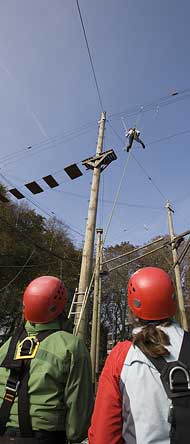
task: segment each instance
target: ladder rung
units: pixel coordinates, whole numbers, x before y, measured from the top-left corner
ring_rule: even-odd
[[[70,316],[72,314],[76,315],[74,314],[80,314],[82,312],[70,312]]]
[[[73,297],[73,301],[72,301],[69,313],[68,317],[73,316],[74,316],[74,325],[77,325],[84,307],[85,305],[85,300],[87,292],[87,290],[83,292],[75,292],[74,296]],[[79,296],[81,295],[83,296],[82,301],[78,301],[78,296]],[[81,311],[73,311],[77,309]]]

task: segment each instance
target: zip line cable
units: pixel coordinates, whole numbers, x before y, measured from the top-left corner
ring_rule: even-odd
[[[137,113],[136,121],[134,127],[137,128],[138,128],[138,124],[139,125],[143,110],[143,106],[141,106],[138,115]]]
[[[130,207],[146,209],[159,210],[159,211],[165,207],[159,207],[149,206],[141,204],[134,204],[120,201],[120,202],[117,203],[117,205]],[[61,193],[75,197],[87,200],[89,200],[89,197],[86,195],[81,195],[76,193],[70,192],[63,190],[54,189],[54,192],[59,193]],[[101,198],[101,203],[104,204],[113,204],[113,200],[109,200],[107,199]]]
[[[60,193],[71,196],[86,200],[89,200],[89,196],[80,194],[59,189],[50,189],[48,188],[43,191],[53,191],[53,193]],[[125,202],[120,202],[116,203],[121,206],[125,206],[129,207],[147,209],[157,210],[161,210],[163,208],[161,207],[149,206],[141,204],[136,204]],[[108,199],[104,199],[103,197],[104,191],[104,184],[103,182],[102,191],[102,195],[100,199],[102,207],[104,203],[108,204],[113,204],[113,201]],[[24,180],[25,179],[22,180],[19,178],[15,176],[11,175],[11,178],[18,180],[23,184]],[[142,165],[141,166],[141,167],[145,173],[147,176],[148,174]],[[19,186],[19,189],[24,190],[25,190],[24,184],[23,186]],[[62,181],[58,184],[61,185],[65,183],[65,181]],[[104,176],[102,176],[103,181],[104,183]],[[52,173],[56,175],[56,172]],[[6,174],[7,177],[10,174]],[[40,180],[40,178],[39,178],[35,180]],[[3,174],[1,173],[0,173],[1,176]],[[102,212],[103,208],[101,208]]]
[[[174,99],[172,95],[168,95],[157,99],[151,102],[146,102],[141,105],[142,109],[142,113],[144,113],[155,109],[156,106],[162,107],[171,105],[177,102],[179,102],[190,98],[190,88],[183,91],[179,91],[177,95],[180,96]],[[108,115],[109,120],[110,119],[115,118],[121,118],[123,115],[128,116],[134,116],[138,114],[139,112],[139,105],[136,105],[132,108],[127,109],[121,112],[115,113]]]
[[[95,83],[97,91],[100,104],[101,110],[103,111],[104,109],[99,87],[98,84],[96,75],[94,67],[90,50],[89,45],[85,28],[81,12],[78,0],[76,0],[76,2],[80,19],[83,31],[86,44],[88,53],[91,66]]]
[[[175,137],[178,137],[190,133],[190,130],[185,130],[177,133],[172,134],[168,136],[148,142],[148,145],[151,145],[162,142],[166,140],[169,140]],[[111,123],[109,122],[108,122],[112,130],[120,141],[121,140],[123,143],[123,140],[113,127]],[[63,168],[60,169],[55,171],[51,174],[57,174],[63,172]],[[81,160],[75,163],[78,165],[82,164],[83,160]],[[123,151],[124,150],[117,150],[116,153]],[[59,183],[61,184],[65,183],[65,181],[63,181]],[[142,165],[140,166],[140,162],[139,161],[139,165],[142,169],[143,169]],[[150,177],[146,171],[146,173],[148,178]],[[4,168],[5,167],[1,167],[0,169],[3,170]],[[20,181],[20,178],[16,178],[16,179]],[[35,180],[39,180],[42,178],[39,178]],[[18,161],[21,159],[17,159]],[[57,191],[59,190],[55,190],[53,191]],[[126,128],[126,124],[125,127],[123,128]],[[152,178],[148,179],[151,180],[151,179]],[[144,171],[145,173],[145,168]],[[123,122],[123,119],[122,120]]]
[[[32,257],[36,250],[34,249],[36,248],[34,248],[27,259],[25,263],[19,271],[9,283],[2,288],[0,289],[0,293],[1,292],[7,289],[17,278],[23,271]]]
[[[0,157],[0,162],[6,161],[5,166],[9,164],[17,161],[22,160],[26,157],[30,157],[38,153],[42,152],[46,149],[50,149],[64,142],[67,142],[75,138],[86,134],[92,130],[95,129],[96,123],[92,121],[83,125],[80,127],[64,133],[66,135],[55,136],[51,138],[46,138],[41,142],[32,145],[27,148],[24,148],[9,154]],[[127,117],[134,116],[139,116],[145,112],[152,110],[154,106],[158,106],[158,101],[162,101],[162,106],[166,105],[163,101],[164,99],[169,98],[169,102],[165,103],[168,105],[171,105],[180,100],[190,97],[189,93],[188,97],[180,97],[174,100],[172,97],[166,96],[155,101],[145,104],[141,106],[139,112],[139,104],[132,110],[122,112],[124,113],[113,114],[109,116],[109,118],[116,117],[123,118],[123,114],[129,116]],[[190,132],[188,131],[182,131],[184,132],[177,133],[173,135],[150,142],[149,144],[152,144],[169,139],[176,136],[185,134]],[[183,94],[188,91],[190,93],[190,89],[188,89],[178,93],[178,95]],[[23,152],[23,157],[17,157],[22,155]],[[148,105],[148,109],[144,108]],[[32,151],[36,150],[36,153],[32,152]],[[135,125],[137,127],[137,121]]]
[[[94,126],[87,129],[81,131],[72,135],[66,136],[56,140],[51,140],[42,146],[39,143],[39,147],[35,147],[35,145],[30,146],[32,147],[25,148],[12,154],[13,155],[9,157],[3,156],[5,157],[0,158],[0,162],[4,162],[6,166],[12,163],[23,160],[26,158],[30,158],[43,152],[54,148],[58,146],[58,145],[65,144],[79,137],[87,134],[93,130],[95,129],[95,123]]]
[[[36,207],[42,211],[42,212],[50,217],[53,217],[54,216],[54,212],[48,209],[43,209],[43,207],[42,207],[30,197],[25,193],[25,198]],[[14,185],[7,177],[6,178],[4,174],[0,173],[0,175],[3,179],[6,182],[12,187],[14,187]]]
[[[190,130],[186,130],[176,133],[172,134],[168,136],[148,142],[148,145],[152,145],[158,143],[166,141],[164,140],[169,140],[173,138],[181,136],[190,133]],[[39,153],[39,150],[38,152],[32,153],[31,154],[27,153],[22,157],[18,158],[16,158],[5,163],[0,169],[4,169],[6,166],[19,161],[23,160],[27,157],[29,158]],[[123,141],[116,131],[115,130],[109,121],[108,122],[113,131],[121,141]],[[54,175],[63,171],[63,168],[54,172]],[[81,164],[83,160],[79,160],[78,162],[74,162],[78,165],[80,165]],[[54,147],[50,147],[46,149],[49,149]],[[78,136],[74,136],[74,138],[79,136],[77,135]],[[0,157],[0,161],[1,163],[1,159]],[[79,134],[81,135],[85,134],[83,133],[84,134]],[[87,134],[87,132],[84,133]]]
[[[148,145],[151,145],[162,142],[163,141],[172,139],[172,138],[180,136],[185,134],[189,134],[190,132],[190,130],[185,130],[177,133],[171,134],[173,135],[166,136],[163,138],[158,139],[154,141],[149,142]]]
[[[162,142],[166,140],[169,140],[173,138],[178,137],[183,135],[188,134],[190,133],[190,130],[184,130],[170,135],[169,136],[165,136],[162,138],[158,139],[148,142],[147,141],[147,145],[151,145]],[[109,126],[110,126],[112,130],[122,143],[123,141],[123,139],[121,137],[113,127],[111,123],[108,120]],[[115,152],[121,152],[124,150],[119,150]],[[122,120],[123,122],[123,119]]]
[[[36,149],[40,148],[49,144],[53,144],[54,143],[58,140],[64,140],[65,138],[77,135],[82,131],[86,130],[92,127],[96,127],[96,122],[90,122],[85,124],[80,127],[75,128],[68,131],[66,131],[62,134],[51,137],[47,137],[40,142],[33,144],[30,147],[30,149]],[[19,153],[20,153],[26,150],[26,148],[23,148],[19,150],[0,157],[0,160],[8,160],[10,157],[15,156]]]
[[[154,186],[165,201],[167,200],[167,198],[160,189],[157,185],[153,180],[146,170],[136,158],[132,153],[132,156],[136,162],[143,171],[146,176],[148,177],[149,181],[151,181],[153,185]],[[152,142],[150,142],[150,144],[157,143],[166,139],[168,140],[169,139],[173,137],[175,137],[179,135],[185,134],[190,132],[189,130],[186,130],[166,137]],[[33,203],[32,204],[38,208],[50,217],[55,216],[55,213],[53,212],[49,212],[50,210],[47,211],[47,210],[42,209],[42,207],[31,199],[32,198],[28,198],[29,201]],[[108,122],[112,130],[119,139],[123,142],[123,140],[113,127],[110,122]],[[71,228],[71,225],[70,227],[71,231],[75,232],[81,236],[84,237],[84,235],[76,230]],[[57,221],[65,226],[60,220],[57,220]],[[126,204],[124,205],[132,206],[132,204]],[[139,113],[143,111],[141,109]],[[61,171],[63,170],[58,170]]]
[[[168,199],[162,192],[160,189],[153,180],[151,176],[149,176],[147,171],[146,170],[136,158],[134,155],[134,153],[132,156],[136,162],[148,178],[149,180],[157,190],[164,200],[166,202]]]

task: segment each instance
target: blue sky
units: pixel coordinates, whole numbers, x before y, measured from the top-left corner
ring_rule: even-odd
[[[107,115],[104,149],[113,148],[119,158],[109,166],[101,176],[100,198],[96,226],[106,228],[126,160],[126,154],[123,150],[124,142],[124,131],[121,116],[129,127],[138,123],[142,138],[146,144],[146,151],[136,143],[132,152],[139,163],[131,156],[107,237],[106,245],[129,241],[136,245],[168,232],[165,204],[168,198],[175,208],[174,223],[176,234],[189,228],[190,207],[189,172],[190,151],[189,146],[190,130],[189,119],[190,101],[189,80],[190,62],[189,53],[190,31],[189,25],[190,3],[186,0],[162,0],[158,2],[150,0],[79,0],[81,10],[104,109]],[[14,2],[8,0],[0,3],[0,173],[6,178],[3,182],[16,187],[44,211],[55,215],[70,227],[70,234],[76,244],[81,245],[84,236],[91,180],[91,172],[83,170],[83,176],[72,182],[64,172],[64,167],[95,154],[101,109],[75,0],[18,0]],[[35,197],[24,187],[25,183],[35,180],[42,185],[41,177],[52,174],[61,185],[52,191],[46,185],[44,193]],[[168,96],[168,106],[163,106],[159,99]],[[174,90],[182,92],[181,96],[170,97]],[[147,113],[144,104],[153,102]],[[130,115],[134,106],[138,111],[137,115]],[[173,136],[181,132],[185,134]]]

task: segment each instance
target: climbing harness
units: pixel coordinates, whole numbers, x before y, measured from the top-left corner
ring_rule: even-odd
[[[30,407],[28,391],[28,383],[31,360],[34,359],[38,350],[40,343],[51,334],[55,333],[55,330],[46,330],[39,333],[35,336],[28,336],[23,324],[11,339],[7,354],[1,365],[3,367],[11,371],[7,380],[4,398],[0,410],[0,436],[3,436],[6,430],[6,425],[9,419],[11,408],[17,396],[18,396],[18,415],[20,435],[22,437],[28,438],[33,437],[35,433],[32,428],[30,413]]]
[[[171,362],[167,362],[163,357],[153,358],[146,353],[142,352],[153,364],[159,372],[162,383],[166,393],[171,402],[168,414],[168,421],[171,425],[170,432],[170,444],[189,444],[190,428],[190,419],[189,421],[190,413],[190,332],[184,332],[184,336],[178,360]]]

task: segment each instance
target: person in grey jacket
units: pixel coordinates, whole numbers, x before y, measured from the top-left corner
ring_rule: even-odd
[[[184,389],[183,398],[177,398],[177,413],[174,399],[169,398],[160,377],[160,372],[157,367],[157,361],[164,363],[164,369],[169,366],[180,371],[177,360],[184,361],[190,369],[190,336],[173,319],[177,309],[177,304],[174,286],[170,277],[164,270],[156,267],[145,267],[134,273],[128,281],[128,302],[132,325],[133,323],[132,341],[118,342],[109,355],[100,376],[94,410],[88,435],[90,444],[174,444],[189,443],[188,430],[190,406],[188,399],[189,394],[189,374],[182,371],[184,377],[182,386],[178,385],[179,380],[177,380],[177,395]],[[170,374],[171,388],[174,394],[176,387],[174,373]],[[184,348],[186,343],[185,362],[182,357],[181,352]]]

